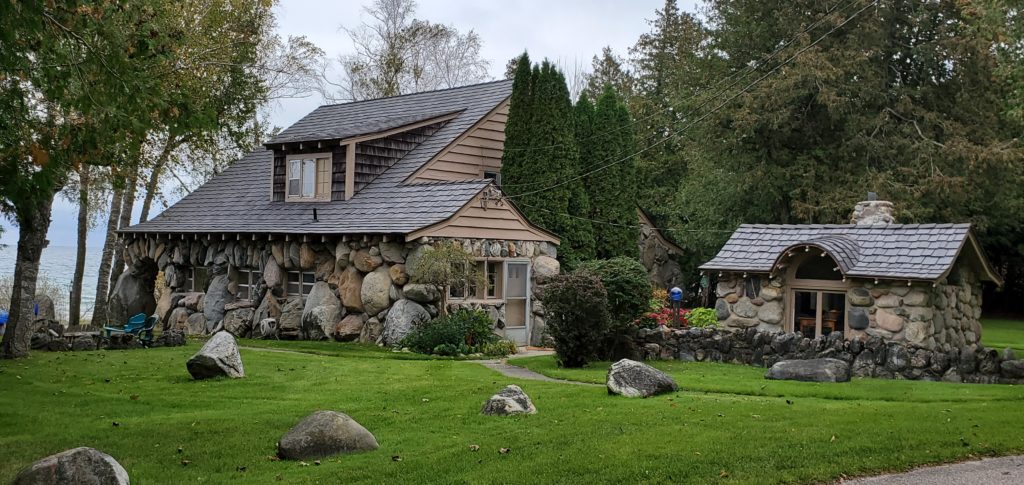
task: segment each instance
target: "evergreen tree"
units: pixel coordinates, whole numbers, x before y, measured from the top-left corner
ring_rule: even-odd
[[[593,229],[584,218],[589,212],[589,206],[579,176],[578,152],[575,140],[572,106],[563,75],[548,61],[531,67],[528,56],[524,54],[518,61],[511,99],[503,160],[502,177],[506,192],[531,222],[558,235],[562,242],[558,252],[563,263],[570,268],[578,262],[593,257]]]
[[[607,46],[602,49],[600,56],[595,55],[592,60],[591,71],[586,78],[586,85],[582,91],[583,95],[595,100],[600,97],[604,90],[605,86],[611,86],[616,94],[623,100],[627,101],[632,97],[633,87],[633,81],[631,73],[623,66],[624,61],[612,51],[611,46]]]
[[[577,107],[578,123],[589,123],[589,129],[578,129],[577,134],[584,135],[577,139],[582,153],[586,153],[582,170],[588,174],[584,179],[590,205],[590,218],[599,222],[599,230],[595,232],[597,258],[605,259],[620,256],[636,257],[638,250],[637,242],[638,232],[636,209],[637,178],[634,160],[634,145],[628,112],[611,86],[606,85],[593,111],[582,105],[587,98],[582,98]]]

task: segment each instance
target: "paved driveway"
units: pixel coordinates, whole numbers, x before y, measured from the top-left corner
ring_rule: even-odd
[[[846,481],[842,484],[871,485],[1017,485],[1024,484],[1024,456],[1008,456],[961,463],[920,468],[906,473],[886,475]]]

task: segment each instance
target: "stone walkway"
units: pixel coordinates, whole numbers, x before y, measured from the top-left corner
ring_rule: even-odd
[[[471,361],[482,365],[498,372],[508,377],[531,380],[588,386],[602,386],[598,384],[552,378],[519,366],[508,364],[506,359],[498,360],[481,360]]]
[[[994,485],[1015,485],[1024,483],[1024,456],[1009,456],[996,458],[988,458],[976,461],[925,467],[904,473],[883,475],[840,482],[844,484],[869,485],[973,485],[979,484]]]

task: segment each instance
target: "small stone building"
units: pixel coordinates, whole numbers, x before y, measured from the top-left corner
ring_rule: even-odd
[[[111,320],[122,321],[134,313],[158,314],[166,328],[180,328],[192,333],[209,333],[222,327],[236,334],[298,339],[334,339],[395,344],[414,326],[437,316],[441,306],[478,308],[490,313],[498,333],[520,344],[540,344],[544,329],[544,311],[536,291],[546,278],[558,273],[557,237],[531,224],[502,194],[499,183],[505,127],[512,81],[500,81],[458,88],[319,107],[153,219],[120,231],[130,268],[117,282],[111,301]],[[414,261],[436,244],[458,244],[474,256],[482,281],[440,289],[415,282]],[[158,273],[166,287],[158,302],[152,295]]]
[[[716,311],[721,326],[733,330],[753,328],[771,332],[798,332],[811,339],[840,331],[847,340],[873,336],[922,348],[948,350],[957,349],[981,342],[982,283],[1003,284],[984,254],[968,224],[895,224],[890,202],[871,200],[857,204],[849,225],[742,225],[732,235],[720,252],[700,269],[718,275]]]

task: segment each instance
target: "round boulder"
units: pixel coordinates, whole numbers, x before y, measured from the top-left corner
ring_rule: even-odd
[[[665,373],[646,364],[628,359],[623,359],[611,365],[607,377],[607,385],[608,393],[622,395],[628,397],[648,397],[663,393],[677,391],[678,387],[675,381]]]
[[[492,396],[484,405],[480,414],[504,416],[518,414],[536,414],[537,410],[528,396],[519,386],[513,385],[508,385],[498,393]]]
[[[353,262],[354,266],[360,271],[365,273],[369,273],[375,270],[383,264],[383,259],[381,256],[372,254],[367,250],[360,250],[356,252]]]
[[[395,303],[389,311],[382,331],[380,337],[380,343],[387,345],[396,345],[416,326],[420,325],[429,321],[431,317],[428,311],[416,302],[407,299],[403,299]]]
[[[333,411],[317,411],[299,422],[282,437],[278,444],[278,456],[284,459],[299,460],[323,458],[335,454],[377,450],[379,446],[374,436],[357,422],[345,414]]]
[[[188,371],[195,380],[224,376],[234,378],[244,377],[244,369],[235,338],[229,332],[221,331],[212,336],[195,355],[188,360],[187,365]]]
[[[559,274],[560,270],[560,264],[555,258],[548,256],[538,256],[533,262],[532,273],[538,282],[543,282]]]
[[[44,458],[34,463],[19,473],[13,481],[13,485],[86,484],[100,484],[125,485],[129,484],[129,478],[125,469],[111,456],[92,448],[80,447],[61,452]]]
[[[420,303],[432,303],[440,300],[441,295],[438,289],[432,285],[417,283],[411,283],[403,286],[403,295],[407,298]]]
[[[360,296],[363,310],[368,314],[375,315],[388,308],[391,302],[390,297],[391,278],[387,270],[383,269],[374,271],[365,276],[360,292]]]

